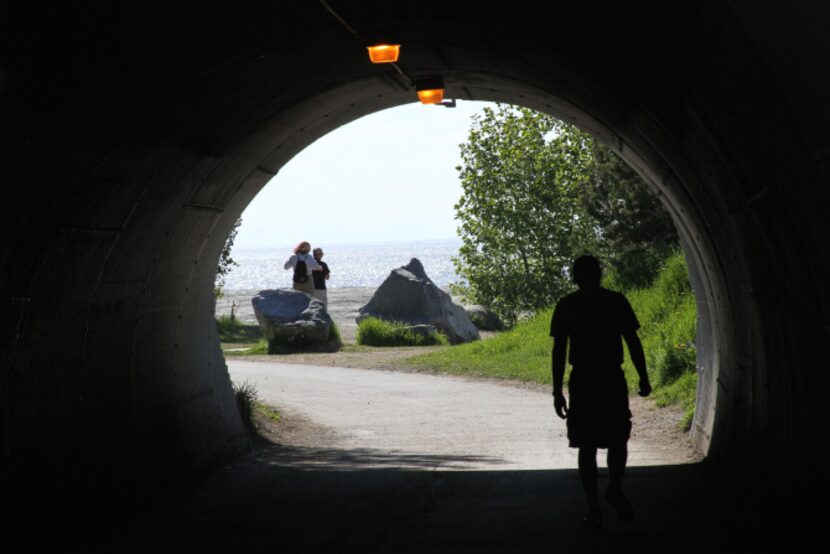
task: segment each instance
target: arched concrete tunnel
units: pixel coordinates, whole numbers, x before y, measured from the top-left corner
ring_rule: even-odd
[[[123,489],[208,469],[246,446],[213,320],[212,284],[221,247],[235,220],[265,183],[297,152],[324,134],[363,115],[416,100],[411,84],[393,69],[369,64],[362,41],[382,37],[403,44],[399,67],[409,78],[443,76],[449,98],[511,102],[549,112],[596,134],[642,174],[660,194],[676,221],[689,259],[700,310],[698,407],[692,437],[718,475],[760,478],[770,498],[791,498],[796,487],[825,482],[826,399],[830,321],[830,124],[828,5],[748,2],[553,3],[517,1],[509,4],[329,1],[351,31],[319,2],[249,2],[240,0],[185,7],[174,3],[159,11],[137,4],[12,10],[4,16],[0,57],[0,181],[3,187],[0,253],[0,454],[3,489],[48,482],[116,483]]]

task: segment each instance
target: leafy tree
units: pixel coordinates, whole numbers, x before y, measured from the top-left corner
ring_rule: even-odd
[[[592,141],[592,161],[586,183],[580,190],[580,200],[584,210],[599,224],[600,246],[599,254],[613,275],[617,286],[626,289],[647,287],[652,283],[665,260],[679,249],[679,240],[672,220],[656,196],[630,166],[602,144]]]
[[[216,278],[214,286],[214,294],[216,298],[220,298],[223,293],[223,288],[225,284],[225,277],[232,271],[233,267],[240,265],[232,259],[231,252],[239,227],[243,221],[240,217],[235,223],[225,242],[219,261],[218,265]]]
[[[462,282],[452,288],[467,300],[487,305],[511,325],[522,315],[549,306],[572,289],[568,269],[573,258],[585,252],[596,252],[611,270],[615,284],[623,288],[649,285],[664,261],[677,247],[677,236],[669,216],[639,176],[616,155],[587,134],[548,115],[512,106],[497,105],[474,117],[467,142],[461,145],[462,165],[458,167],[463,193],[455,208],[462,245],[454,263]]]
[[[466,283],[454,289],[470,300],[487,304],[510,325],[521,315],[549,305],[571,288],[565,268],[577,254],[597,248],[596,224],[583,208],[578,194],[592,161],[590,136],[551,117],[523,108],[499,105],[494,109],[486,107],[481,115],[474,117],[468,141],[461,145],[462,166],[458,167],[463,193],[455,208],[463,244],[454,262],[458,273]]]

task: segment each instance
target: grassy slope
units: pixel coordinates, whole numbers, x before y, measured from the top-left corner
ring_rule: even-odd
[[[552,309],[548,309],[529,320],[517,325],[512,329],[486,340],[473,342],[451,347],[433,353],[412,357],[406,361],[416,367],[436,369],[449,373],[472,374],[542,383],[551,383],[550,358],[552,340],[549,336],[549,325]]]
[[[655,389],[654,397],[660,405],[679,404],[687,411],[683,424],[687,426],[693,413],[696,384],[694,339],[696,314],[694,298],[688,283],[687,268],[681,254],[669,259],[652,287],[626,293],[642,325],[639,333],[645,349],[650,376]],[[471,374],[547,384],[551,384],[550,357],[552,340],[549,336],[549,323],[553,309],[547,309],[510,330],[487,340],[447,348],[440,351],[411,358],[406,362],[414,367],[460,374]],[[624,368],[630,388],[634,390],[639,382],[636,373],[627,355]]]

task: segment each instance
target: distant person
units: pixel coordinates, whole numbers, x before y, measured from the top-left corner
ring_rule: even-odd
[[[588,528],[600,528],[602,519],[598,498],[597,448],[607,448],[609,482],[604,498],[616,509],[620,521],[632,521],[635,516],[633,508],[623,493],[621,485],[627,460],[627,447],[631,426],[627,383],[621,367],[623,360],[622,338],[627,344],[631,358],[639,376],[639,395],[648,396],[651,391],[643,348],[637,333],[639,323],[625,295],[600,287],[602,271],[599,261],[593,256],[585,255],[575,259],[572,269],[573,280],[579,288],[561,299],[556,306],[551,320],[551,334],[554,339],[552,354],[553,401],[556,414],[567,421],[568,446],[578,448],[579,471],[588,506],[584,522]],[[566,361],[566,349],[572,369],[569,382],[570,407],[563,393],[563,383]]]
[[[320,300],[327,309],[327,297],[326,280],[330,279],[330,271],[327,263],[322,261],[322,258],[324,254],[322,248],[315,248],[313,251],[313,257],[321,269],[312,272],[312,276],[314,285],[314,297]]]
[[[294,290],[302,291],[314,297],[314,285],[312,277],[312,271],[322,269],[316,261],[309,253],[311,249],[310,243],[306,241],[302,241],[295,247],[293,255],[284,263],[284,270],[293,269],[292,285]]]

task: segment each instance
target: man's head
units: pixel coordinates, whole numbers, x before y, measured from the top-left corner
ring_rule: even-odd
[[[577,257],[572,266],[572,280],[581,288],[595,286],[599,286],[602,276],[602,268],[598,259],[588,254]]]
[[[321,248],[315,248],[313,251],[313,256],[316,260],[320,260],[323,256],[323,252]]]

